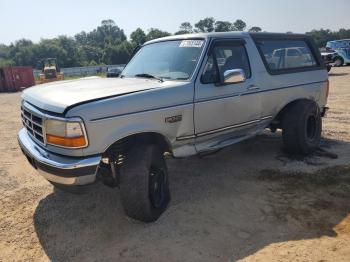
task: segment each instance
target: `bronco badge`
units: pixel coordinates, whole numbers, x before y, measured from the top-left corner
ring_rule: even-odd
[[[177,116],[173,116],[165,118],[165,122],[168,123],[173,123],[182,121],[182,115],[175,115]]]

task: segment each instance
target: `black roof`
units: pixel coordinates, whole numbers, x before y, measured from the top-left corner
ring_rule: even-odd
[[[267,38],[271,39],[276,38],[294,38],[292,39],[299,38],[307,38],[308,36],[304,34],[286,33],[278,33],[260,32],[250,32],[249,35],[253,38]]]

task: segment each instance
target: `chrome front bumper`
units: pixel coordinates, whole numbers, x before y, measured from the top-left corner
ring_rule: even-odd
[[[94,183],[96,179],[97,168],[101,160],[101,156],[94,156],[83,158],[70,157],[54,154],[45,150],[37,145],[30,137],[24,128],[18,132],[18,141],[23,153],[34,168],[37,169],[40,174],[49,181],[58,184],[70,186],[79,186]]]

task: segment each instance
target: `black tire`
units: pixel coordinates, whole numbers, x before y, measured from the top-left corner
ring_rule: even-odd
[[[148,145],[140,144],[130,148],[126,154],[125,159],[120,171],[120,187],[122,204],[127,215],[131,218],[145,222],[152,222],[157,220],[166,209],[170,200],[170,194],[167,168],[163,153],[157,145]]]
[[[288,153],[295,154],[299,154],[306,155],[311,153],[317,149],[319,145],[321,137],[322,127],[322,120],[319,108],[315,102],[307,100],[300,100],[291,105],[284,114],[282,122],[282,135],[285,149]]]
[[[334,60],[334,66],[336,67],[340,67],[344,65],[344,59],[341,57],[336,57]]]

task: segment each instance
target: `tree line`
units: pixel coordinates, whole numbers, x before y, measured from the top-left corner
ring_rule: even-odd
[[[309,32],[306,32],[306,34],[312,37],[316,43],[318,47],[325,47],[327,42],[329,41],[343,39],[350,39],[350,29],[346,29],[342,28],[337,31],[332,31],[328,29],[313,30]]]
[[[30,40],[26,39],[21,39],[9,45],[0,44],[0,66],[6,66],[10,65],[19,66],[31,66],[35,68],[41,69],[45,58],[57,58],[58,64],[62,67],[70,67],[109,64],[122,64],[127,63],[136,47],[150,40],[171,35],[171,33],[155,28],[150,28],[146,32],[142,29],[138,28],[130,34],[130,39],[127,39],[123,29],[119,28],[113,20],[110,19],[102,21],[98,27],[89,32],[84,31],[77,34],[73,37],[61,36],[51,39],[42,39],[38,43],[34,43]],[[180,25],[178,31],[173,35],[204,32],[217,32],[240,31],[259,32],[263,29],[255,25],[247,30],[247,25],[244,21],[239,19],[233,22],[216,20],[212,17],[208,17],[199,21],[193,25],[189,22],[185,22]],[[329,30],[322,29],[313,31],[306,33],[312,36],[320,47],[325,45],[326,41],[337,39],[350,38],[350,30],[342,29],[336,32]]]

